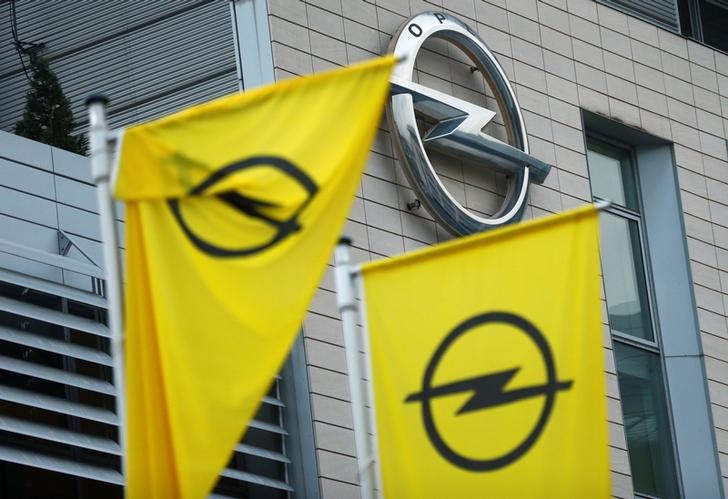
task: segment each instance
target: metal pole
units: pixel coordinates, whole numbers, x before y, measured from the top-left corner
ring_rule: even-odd
[[[352,408],[354,432],[357,455],[361,495],[362,499],[375,499],[375,491],[374,460],[372,455],[368,430],[368,414],[366,404],[366,394],[363,388],[364,371],[361,361],[359,341],[357,341],[357,308],[355,298],[355,293],[349,249],[352,240],[343,237],[335,249],[335,260],[336,266],[335,273],[337,289],[337,303],[342,319],[348,370],[348,376]]]
[[[108,306],[108,318],[111,341],[110,342],[113,365],[113,377],[116,390],[116,409],[118,421],[118,437],[121,450],[121,475],[125,476],[126,468],[126,408],[124,379],[122,281],[118,239],[116,231],[114,203],[111,196],[110,187],[111,161],[110,140],[106,114],[107,97],[96,95],[88,98],[86,102],[88,109],[90,127],[89,131],[90,159],[93,179],[97,187],[96,191],[99,210],[105,273],[106,277],[106,295]]]
[[[377,497],[383,497],[383,490],[381,470],[381,461],[376,459],[379,454],[379,441],[375,405],[374,392],[373,388],[374,384],[370,341],[369,332],[368,319],[366,311],[366,304],[363,280],[360,266],[354,266],[351,271],[352,281],[356,286],[361,305],[360,312],[360,318],[362,325],[362,332],[361,337],[363,350],[366,361],[364,363],[364,374],[368,382],[366,386],[367,388],[368,403],[369,409],[367,413],[370,418],[368,423],[371,430],[371,436],[369,439],[372,458],[372,465],[374,476],[374,487],[378,492]]]

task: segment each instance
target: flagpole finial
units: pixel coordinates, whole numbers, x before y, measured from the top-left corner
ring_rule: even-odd
[[[594,207],[599,211],[602,211],[612,206],[612,201],[607,199],[599,199],[594,203]]]
[[[87,97],[85,102],[86,106],[90,106],[95,103],[100,103],[104,105],[108,105],[110,99],[103,94],[92,94]]]

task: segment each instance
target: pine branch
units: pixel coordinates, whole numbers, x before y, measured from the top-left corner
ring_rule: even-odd
[[[51,69],[47,60],[41,57],[36,57],[31,63],[31,73],[30,88],[26,95],[26,104],[22,119],[15,124],[15,133],[22,136],[79,154],[85,155],[87,151],[87,140],[84,136],[73,137],[72,132],[76,125],[74,121],[70,105],[55,74]]]

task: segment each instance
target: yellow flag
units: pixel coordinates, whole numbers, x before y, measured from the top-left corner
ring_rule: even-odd
[[[385,498],[605,498],[610,496],[599,277],[597,213],[591,206],[562,214],[455,241],[398,258],[362,266],[370,340],[379,448]]]
[[[289,351],[348,212],[383,108],[394,57],[385,57],[348,68],[294,80],[213,101],[124,131],[115,195],[126,201],[126,368],[128,431],[128,498],[201,498],[207,496]]]

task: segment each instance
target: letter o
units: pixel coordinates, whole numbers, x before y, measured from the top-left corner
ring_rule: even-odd
[[[412,35],[416,37],[420,37],[423,33],[423,32],[422,28],[418,25],[414,23],[413,23],[408,26],[408,30]]]

